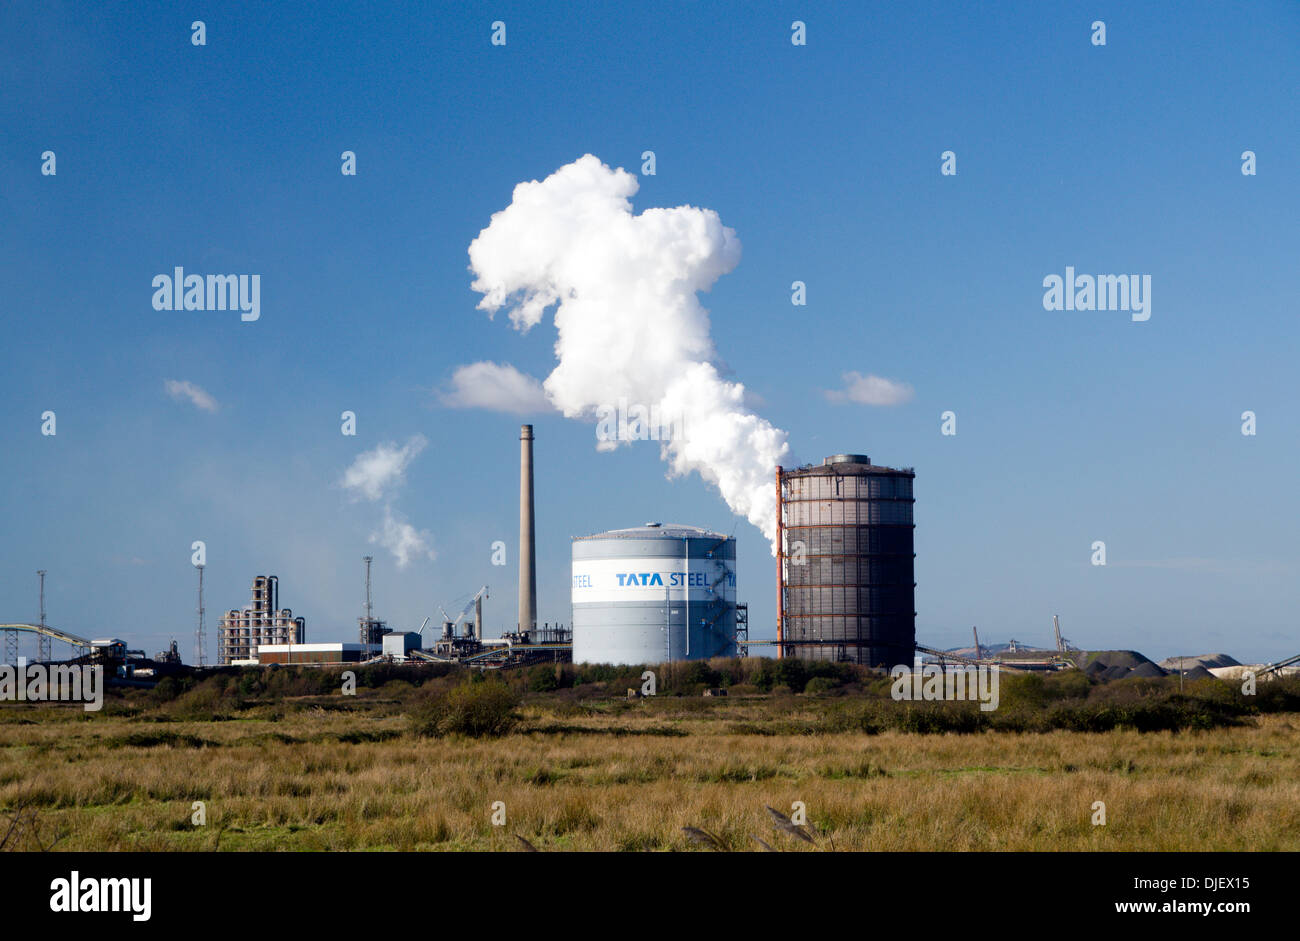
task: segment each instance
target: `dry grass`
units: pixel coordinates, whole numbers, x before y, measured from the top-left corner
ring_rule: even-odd
[[[521,839],[541,850],[706,850],[682,828],[702,828],[731,850],[760,851],[759,839],[782,851],[863,850],[1300,850],[1300,715],[1266,715],[1237,728],[1181,733],[988,733],[971,735],[759,734],[768,720],[816,713],[816,700],[732,700],[620,703],[578,710],[530,704],[514,734],[490,740],[416,738],[401,714],[303,709],[281,719],[251,718],[219,722],[157,722],[65,712],[0,710],[0,808],[39,807],[43,827],[67,850],[522,850]],[[794,801],[803,801],[820,840],[811,846],[775,829],[766,804],[787,813]],[[191,803],[207,804],[207,825],[191,826]],[[1106,802],[1107,826],[1091,825],[1092,803]],[[490,823],[495,800],[506,804],[506,826]]]

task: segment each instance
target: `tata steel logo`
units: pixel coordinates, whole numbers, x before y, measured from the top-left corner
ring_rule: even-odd
[[[664,572],[614,573],[614,577],[617,581],[617,588],[644,588],[655,587],[714,590],[719,582],[711,581],[710,572],[704,571],[695,572]],[[589,573],[576,573],[572,579],[574,589],[593,589],[609,587],[607,575],[594,576]],[[730,589],[735,587],[735,573],[727,572],[720,577]]]
[[[664,583],[659,573],[643,573],[617,574],[618,583],[620,587],[633,586],[663,586]]]
[[[620,587],[651,587],[656,586],[665,587],[709,587],[707,573],[701,572],[683,573],[677,572],[667,574],[667,582],[659,572],[650,573],[617,573],[616,577]]]

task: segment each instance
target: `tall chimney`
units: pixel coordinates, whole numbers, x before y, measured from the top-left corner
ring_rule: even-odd
[[[519,554],[518,631],[531,631],[535,628],[536,616],[536,584],[533,489],[533,425],[521,425],[520,442],[520,535]]]

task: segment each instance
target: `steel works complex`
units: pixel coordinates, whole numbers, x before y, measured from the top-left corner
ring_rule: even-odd
[[[277,576],[256,576],[250,606],[224,614],[218,630],[218,664],[357,662],[372,659],[470,661],[486,665],[571,657],[578,662],[636,664],[748,654],[748,607],[737,600],[737,555],[735,538],[697,526],[654,522],[572,538],[571,627],[538,623],[532,425],[523,425],[520,436],[518,615],[514,630],[495,640],[484,636],[482,588],[459,618],[444,614],[441,635],[426,644],[423,630],[395,635],[373,613],[370,586],[371,557],[366,556],[366,601],[356,643],[306,644],[304,620],[279,607]],[[877,667],[912,661],[915,646],[912,470],[875,466],[866,455],[840,453],[816,465],[776,470],[778,606],[776,656],[844,660]]]
[[[864,454],[835,454],[816,464],[774,469],[776,598],[775,639],[749,637],[748,605],[738,600],[737,544],[735,538],[700,526],[654,522],[571,538],[570,624],[538,622],[534,492],[534,428],[523,424],[519,435],[520,461],[518,612],[513,630],[488,638],[483,612],[489,586],[479,587],[455,616],[441,609],[441,631],[427,634],[430,617],[415,631],[394,631],[373,612],[370,556],[365,556],[365,602],[354,642],[307,642],[306,620],[280,605],[278,576],[256,575],[249,605],[223,613],[217,631],[217,666],[316,665],[376,662],[453,662],[488,668],[542,661],[568,661],[631,665],[749,655],[752,648],[772,648],[777,657],[850,662],[876,668],[916,665],[918,656],[953,665],[988,664],[1015,670],[1052,670],[1084,665],[1054,619],[1055,648],[1031,648],[1014,640],[995,649],[981,643],[977,631],[970,651],[939,650],[917,643],[914,565],[914,469],[876,465]],[[151,659],[115,636],[89,640],[45,622],[45,570],[40,570],[41,622],[1,624],[7,662],[17,661],[18,638],[26,633],[39,637],[39,660],[50,660],[53,641],[72,645],[74,659],[115,663],[115,675],[125,683],[182,668],[176,643]],[[195,666],[206,667],[202,564],[196,563],[199,595]],[[1300,669],[1300,655],[1250,669],[1261,677],[1287,674]],[[1203,665],[1214,675],[1247,668],[1217,654]]]

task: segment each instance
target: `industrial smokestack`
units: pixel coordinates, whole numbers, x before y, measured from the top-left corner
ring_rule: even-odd
[[[533,489],[533,425],[521,425],[520,442],[520,533],[519,556],[518,631],[533,631],[536,621],[536,584]]]

